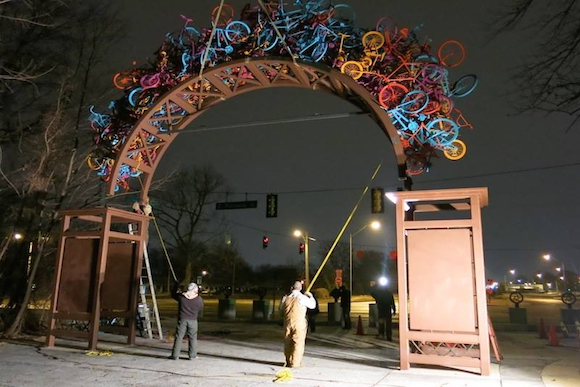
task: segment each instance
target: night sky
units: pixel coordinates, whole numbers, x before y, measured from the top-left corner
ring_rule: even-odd
[[[391,16],[401,27],[423,25],[418,35],[431,37],[433,49],[448,38],[461,41],[468,51],[465,63],[449,72],[451,81],[471,72],[479,77],[479,87],[469,97],[454,100],[475,129],[462,128],[461,137],[468,145],[468,154],[460,161],[448,161],[441,153],[430,172],[414,178],[414,190],[468,187],[489,187],[490,206],[482,209],[487,276],[501,281],[510,268],[531,276],[537,270],[548,270],[549,266],[540,257],[547,252],[564,261],[568,270],[580,269],[579,208],[575,196],[580,189],[578,176],[580,128],[564,133],[569,122],[567,117],[516,114],[509,101],[516,98],[510,76],[536,45],[531,32],[519,30],[502,34],[494,40],[488,24],[505,1],[385,1],[357,0],[348,2],[357,11],[357,26],[372,27],[381,16]],[[298,263],[304,257],[298,254],[298,240],[291,236],[293,228],[302,228],[320,240],[333,241],[378,163],[382,162],[382,168],[374,184],[388,191],[400,187],[393,151],[387,138],[368,116],[343,119],[182,134],[165,156],[158,170],[158,176],[176,167],[210,164],[224,176],[231,191],[230,200],[258,199],[258,209],[225,212],[233,239],[245,259],[252,264]],[[208,27],[211,9],[220,3],[216,0],[124,0],[122,16],[128,20],[128,35],[111,59],[120,71],[134,60],[142,62],[158,48],[166,32],[178,30],[181,25],[180,13],[194,18],[196,27]],[[209,126],[303,116],[358,111],[356,107],[330,94],[296,89],[273,89],[246,94],[219,104],[194,122],[193,126]],[[386,201],[386,213],[372,217],[368,197],[363,203],[342,241],[348,242],[348,235],[375,218],[385,224],[380,232],[365,231],[356,236],[355,244],[360,248],[388,252],[395,248],[394,207]],[[265,219],[266,192],[279,193],[279,217],[274,219]],[[312,261],[322,258],[316,241],[311,243]],[[263,250],[261,244],[263,234],[270,236],[270,248]],[[247,2],[230,0],[237,12]]]

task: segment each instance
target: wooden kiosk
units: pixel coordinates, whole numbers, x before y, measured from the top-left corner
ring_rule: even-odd
[[[63,218],[58,250],[54,289],[46,345],[50,347],[55,344],[55,337],[88,339],[88,349],[96,349],[99,330],[126,335],[128,344],[134,344],[135,340],[138,292],[144,246],[147,236],[149,217],[135,213],[109,207],[91,209],[59,211]],[[123,323],[114,326],[100,327],[100,320],[114,318]],[[129,224],[133,232],[129,234]]]
[[[414,363],[456,367],[478,368],[482,376],[490,374],[490,341],[486,300],[481,215],[481,208],[488,205],[488,188],[457,189],[397,192],[396,214],[397,234],[400,354],[400,368],[405,371]]]

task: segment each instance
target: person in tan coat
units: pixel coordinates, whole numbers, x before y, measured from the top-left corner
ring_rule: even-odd
[[[285,296],[282,300],[281,308],[284,312],[284,350],[287,366],[293,368],[300,367],[304,352],[305,346],[305,341],[308,323],[307,324],[306,313],[307,309],[314,309],[316,306],[316,302],[311,293],[306,291],[305,295],[301,293],[302,287],[302,281],[296,281],[291,289],[291,293]]]

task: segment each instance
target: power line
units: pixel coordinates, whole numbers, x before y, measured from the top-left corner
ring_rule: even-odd
[[[521,173],[552,169],[569,167],[580,166],[580,162],[571,163],[549,166],[529,168],[508,171],[492,172],[479,174],[475,175],[455,177],[424,181],[418,181],[414,182],[414,185],[448,181],[457,180],[468,179],[482,177],[495,176]],[[317,193],[336,192],[362,190],[365,187],[351,187],[349,188],[326,188],[307,190],[278,191],[258,192],[216,192],[218,193],[234,195],[236,194],[259,195],[263,195],[275,192],[278,194],[306,194]],[[395,188],[400,185],[387,185],[383,187],[390,187]]]
[[[485,173],[475,175],[460,177],[440,179],[428,181],[415,182],[414,184],[425,184],[434,182],[438,182],[455,180],[475,178],[482,177],[504,175],[518,173],[530,172],[542,170],[546,170],[566,167],[579,166],[580,162],[574,162],[576,163],[571,163],[549,166],[529,168],[525,168],[516,170],[508,171],[495,172]]]
[[[207,127],[203,126],[183,129],[184,130],[170,130],[165,133],[193,133],[204,132],[237,128],[263,126],[277,124],[281,124],[296,123],[314,121],[339,119],[362,116],[369,116],[369,112],[358,111],[360,112],[352,112],[332,114],[316,114],[309,116],[296,117],[261,121],[257,121],[245,123],[239,123],[220,125]]]

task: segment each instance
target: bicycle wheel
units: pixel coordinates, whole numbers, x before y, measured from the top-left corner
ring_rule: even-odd
[[[346,61],[341,67],[341,72],[351,77],[356,80],[362,77],[363,73],[363,68],[361,64],[359,62],[355,61]]]
[[[264,51],[268,51],[274,48],[278,43],[279,39],[275,30],[269,29],[264,29],[259,34],[257,43],[260,48],[261,46]]]
[[[459,132],[459,126],[455,122],[450,119],[444,118],[437,118],[429,123],[427,126],[429,133],[429,143],[436,147],[444,147],[449,145],[458,138]]]
[[[403,111],[407,113],[416,114],[422,111],[427,105],[429,101],[429,97],[425,92],[418,90],[413,90],[405,95],[400,103],[399,108]]]
[[[343,47],[348,49],[352,49],[360,47],[362,43],[361,44],[362,36],[363,36],[365,32],[361,29],[359,28],[355,28],[345,37],[343,43]]]
[[[470,74],[462,77],[456,82],[454,84],[451,89],[450,94],[451,96],[461,98],[459,97],[464,97],[474,91],[478,83],[477,75]]]
[[[337,22],[339,27],[343,29],[345,28],[349,28],[353,26],[356,18],[356,14],[352,7],[346,4],[338,4],[334,6],[331,18],[332,20]]]
[[[323,59],[323,58],[326,53],[328,48],[328,44],[324,42],[322,42],[317,45],[312,52],[311,58],[314,62],[318,62]]]
[[[453,40],[448,40],[441,45],[438,50],[438,57],[441,63],[446,66],[451,68],[459,66],[464,61],[465,57],[465,50],[463,46],[460,42]]]
[[[223,4],[221,12],[218,19],[216,21],[217,15],[218,17],[219,5],[212,9],[211,15],[211,19],[214,25],[221,28],[225,26],[230,23],[233,19],[235,13],[233,7],[227,4]]]
[[[382,17],[377,21],[376,26],[376,30],[380,32],[388,31],[389,29],[396,28],[396,24],[391,17]]]
[[[454,104],[452,100],[448,97],[444,96],[440,96],[440,102],[439,100],[440,106],[439,110],[442,114],[447,115],[453,110]]]
[[[406,173],[411,176],[418,175],[422,173],[426,170],[428,163],[426,157],[420,154],[415,153],[407,157],[406,163],[407,167]]]
[[[400,83],[392,82],[382,88],[378,95],[379,102],[383,107],[387,108],[391,108],[396,106],[398,102],[402,97],[408,93],[408,88]]]
[[[460,159],[464,157],[466,153],[466,146],[464,142],[460,140],[456,139],[448,146],[444,148],[444,156],[449,159],[455,161]]]
[[[144,75],[140,80],[140,84],[143,89],[144,90],[158,87],[160,84],[160,77],[159,73],[155,73],[157,74],[149,75]]]
[[[233,21],[226,26],[225,32],[226,38],[232,43],[238,42],[242,40],[250,34],[250,30],[249,26],[245,23],[240,21]]]
[[[128,97],[127,99],[130,104],[134,107],[136,107],[138,104],[139,100],[139,96],[140,92],[144,89],[141,87],[137,87],[130,92]]]
[[[310,1],[305,4],[305,8],[307,12],[314,14],[319,14],[327,12],[331,10],[331,5],[332,5],[330,0],[318,0],[314,1]]]
[[[383,34],[377,31],[370,31],[363,35],[362,39],[362,43],[365,49],[376,51],[384,45],[385,41]]]
[[[114,75],[113,82],[114,86],[119,89],[124,90],[131,88],[135,83],[135,82],[131,73],[129,72],[120,72]]]

